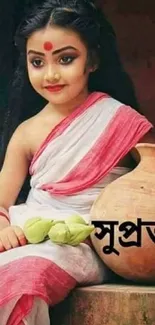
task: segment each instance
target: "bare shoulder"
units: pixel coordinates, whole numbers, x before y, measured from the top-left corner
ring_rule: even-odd
[[[32,159],[35,154],[39,149],[42,144],[46,138],[52,130],[64,117],[59,114],[55,114],[51,111],[45,108],[42,111],[33,117],[26,121],[25,120],[24,124],[20,126],[25,129],[22,131],[25,133],[27,141],[27,145],[29,148],[29,154],[31,158]]]
[[[6,209],[7,209],[14,204],[26,177],[28,173],[32,157],[31,154],[32,147],[33,147],[35,142],[34,139],[38,142],[37,136],[41,127],[41,123],[39,122],[40,118],[36,116],[29,119],[20,124],[15,131],[10,140],[6,152],[5,157],[2,168],[0,172],[0,205]]]
[[[19,127],[19,133],[23,134],[25,138],[25,142],[26,147],[29,152],[29,156],[31,160],[35,154],[38,150],[46,138],[55,126],[61,122],[65,117],[65,116],[59,113],[55,112],[48,108],[47,104],[39,113],[22,123]]]
[[[27,123],[23,123],[18,126],[10,140],[6,152],[5,157],[2,168],[0,172],[0,205],[6,209],[7,209],[14,204],[26,177],[27,176],[30,163],[29,146],[27,140]]]
[[[46,136],[48,133],[48,130],[47,125],[45,128],[45,124],[44,119],[42,116],[42,114],[38,113],[38,114],[22,123],[20,126],[21,130],[21,133],[25,136],[26,146],[26,150],[31,161],[35,153],[38,149]]]
[[[13,134],[11,139],[10,140],[7,151],[14,150],[14,152],[20,152],[22,151],[24,155],[28,157],[26,158],[31,158],[29,157],[30,155],[29,138],[29,130],[31,127],[31,122],[32,121],[29,120],[25,121],[18,126]]]
[[[16,143],[19,147],[20,149],[24,151],[28,159],[31,160],[32,158],[32,150],[33,144],[39,133],[41,129],[41,119],[39,114],[36,115],[26,120],[19,125],[14,133],[11,141]]]
[[[17,127],[16,131],[22,134],[26,134],[27,133],[38,123],[40,118],[40,114],[38,112],[38,114],[24,121]]]

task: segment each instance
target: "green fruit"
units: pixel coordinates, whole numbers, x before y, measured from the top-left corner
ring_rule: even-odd
[[[50,232],[49,230],[48,235],[51,241],[60,245],[63,244],[67,244],[70,238],[70,232],[67,225],[64,223],[56,223],[55,225],[51,227]]]
[[[52,220],[46,219],[44,219],[40,217],[36,217],[28,220],[26,222],[23,229],[26,239],[27,237],[28,242],[34,244],[42,242],[46,237],[47,236],[52,224]]]
[[[60,223],[64,224],[66,222],[63,220],[53,220],[52,223],[52,227],[58,223]]]
[[[68,225],[70,232],[71,236],[69,241],[68,244],[73,246],[77,246],[78,245],[86,239],[94,229],[94,226],[92,225],[73,224],[69,224],[71,225]]]
[[[83,218],[81,216],[77,215],[71,215],[73,216],[69,216],[65,221],[65,222],[67,225],[70,224],[75,223],[80,224],[87,225],[87,224]]]

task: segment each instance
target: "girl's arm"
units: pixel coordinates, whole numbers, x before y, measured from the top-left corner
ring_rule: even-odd
[[[28,147],[27,137],[25,123],[22,123],[16,130],[11,139],[8,146],[4,162],[2,169],[0,173],[0,230],[8,226],[9,224],[9,219],[8,210],[10,206],[14,204],[20,191],[25,179],[27,175],[30,162],[30,156],[29,154],[30,150]],[[6,218],[4,217],[6,213]]]

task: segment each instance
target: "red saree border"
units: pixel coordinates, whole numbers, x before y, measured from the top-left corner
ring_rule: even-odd
[[[106,128],[102,133],[99,138],[94,145],[83,158],[61,181],[47,184],[43,184],[41,187],[42,190],[47,191],[52,195],[71,195],[86,189],[92,186],[98,182],[110,172],[117,164],[137,143],[140,139],[144,135],[152,128],[152,124],[143,116],[128,106],[122,104]]]

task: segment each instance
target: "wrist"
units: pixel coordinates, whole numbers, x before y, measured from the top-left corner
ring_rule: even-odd
[[[0,230],[1,230],[9,226],[10,224],[9,215],[7,211],[8,210],[3,209],[3,211],[0,207]]]
[[[6,219],[10,224],[10,221],[9,216],[7,212],[0,211],[0,219],[1,217],[6,218]]]

